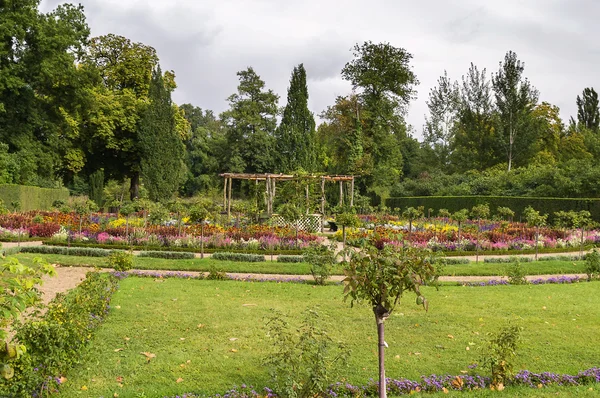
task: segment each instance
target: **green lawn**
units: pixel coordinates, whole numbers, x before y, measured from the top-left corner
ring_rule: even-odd
[[[319,306],[322,319],[334,340],[345,341],[353,352],[342,377],[353,383],[365,383],[370,377],[377,378],[376,331],[372,313],[366,305],[352,308],[341,300],[342,287],[279,283],[258,283],[139,278],[128,278],[121,281],[120,289],[114,296],[107,322],[99,328],[85,362],[69,374],[61,397],[112,397],[116,392],[121,397],[135,397],[143,391],[146,397],[160,397],[186,392],[213,394],[223,392],[234,385],[245,383],[260,388],[269,384],[267,369],[261,366],[261,360],[271,349],[263,327],[264,319],[276,308],[296,318],[307,307]],[[439,291],[423,289],[430,302],[430,311],[426,314],[409,295],[386,324],[387,358],[387,376],[395,378],[406,377],[414,379],[431,374],[458,374],[480,358],[480,347],[487,338],[486,333],[497,330],[508,320],[519,322],[525,329],[517,367],[537,372],[546,371],[574,374],[581,370],[599,365],[600,347],[596,342],[600,332],[600,299],[598,283],[582,283],[571,285],[503,286],[481,288],[461,287],[444,287]],[[505,396],[538,396],[539,391],[507,389]],[[147,364],[143,351],[156,354]],[[554,389],[567,395],[576,390]],[[587,389],[580,388],[581,396],[588,393]]]
[[[171,260],[151,258],[144,258],[136,257],[134,261],[134,268],[148,270],[191,271],[208,271],[213,267],[226,272],[239,273],[285,274],[294,275],[305,275],[310,274],[310,266],[305,263],[281,263],[268,261],[259,263],[223,261],[209,259]],[[540,262],[522,263],[523,267],[528,275],[584,273],[585,261],[538,261]],[[452,276],[465,276],[469,275],[482,276],[505,276],[507,264],[480,263],[449,265],[444,270],[443,275]],[[108,257],[89,257],[20,253],[16,257],[27,263],[35,257],[41,257],[52,263],[67,266],[89,266],[108,267]],[[339,275],[343,274],[341,266],[333,272]]]

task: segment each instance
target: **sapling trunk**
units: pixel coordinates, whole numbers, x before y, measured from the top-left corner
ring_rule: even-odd
[[[81,236],[82,230],[82,225],[83,219],[83,215],[80,215],[79,229],[79,233]]]
[[[376,321],[378,334],[378,348],[379,370],[379,398],[386,398],[387,394],[386,388],[385,367],[385,343],[384,322],[387,315],[389,315],[386,309],[382,305],[378,305],[373,308]]]
[[[202,220],[201,225],[201,259],[205,258],[204,257],[204,223]]]
[[[535,257],[535,261],[538,261],[538,250],[539,232],[539,227],[536,227],[536,239],[535,243],[536,247]]]
[[[129,230],[129,215],[127,215],[126,218],[126,235],[128,243],[130,243]]]
[[[584,234],[585,228],[582,227],[581,229],[581,233],[580,250],[580,257],[584,256],[583,255],[584,239]]]

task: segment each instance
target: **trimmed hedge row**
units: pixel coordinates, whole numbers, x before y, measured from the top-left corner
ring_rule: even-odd
[[[10,208],[11,203],[16,202],[20,202],[20,211],[43,210],[48,210],[52,207],[52,203],[57,200],[67,201],[69,197],[69,191],[65,188],[42,188],[33,186],[29,186],[10,184],[0,185],[0,199],[3,200],[5,206]]]
[[[115,250],[127,250],[131,248],[132,250],[155,251],[188,252],[195,253],[201,253],[199,248],[164,246],[135,246],[106,244],[71,242],[70,247],[88,247],[101,248]],[[276,255],[286,254],[287,255],[302,255],[302,250],[283,250],[279,251],[255,250],[229,249],[228,252],[233,253],[245,253],[269,255],[271,254]],[[43,244],[50,246],[60,246],[64,247],[69,246],[69,244],[64,242],[60,242],[44,241]],[[224,249],[204,249],[204,253],[215,253]]]
[[[265,256],[261,255],[241,253],[223,252],[217,252],[212,255],[212,259],[228,261],[251,262],[262,262],[266,261]]]
[[[432,217],[440,209],[446,209],[452,213],[466,208],[470,210],[474,206],[487,203],[490,207],[491,213],[495,214],[497,207],[508,207],[515,212],[515,220],[521,219],[524,210],[527,206],[531,206],[542,214],[548,214],[549,221],[552,222],[554,217],[554,212],[574,210],[575,211],[586,210],[590,212],[594,220],[600,220],[600,198],[555,198],[521,197],[477,196],[424,196],[420,197],[398,197],[388,198],[385,205],[393,209],[396,208],[404,209],[408,207],[415,207],[423,206],[426,214],[429,208],[433,209]]]
[[[279,255],[277,258],[277,262],[284,263],[300,263],[305,261],[304,256],[300,255]]]
[[[137,256],[141,257],[145,257],[165,259],[195,259],[195,253],[183,252],[159,251],[143,251]]]
[[[26,247],[21,247],[21,252],[26,253],[52,254],[65,255],[81,256],[90,257],[108,257],[114,251],[100,248],[80,247],[73,247],[51,246],[28,246]]]

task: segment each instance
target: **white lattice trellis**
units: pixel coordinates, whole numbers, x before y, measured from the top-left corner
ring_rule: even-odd
[[[321,230],[321,225],[323,221],[323,218],[321,214],[310,214],[308,215],[303,215],[298,222],[299,230],[310,232],[317,232]],[[289,222],[285,221],[283,217],[279,215],[274,214],[272,218],[272,224],[275,226],[280,226],[284,227],[295,228],[294,223]]]

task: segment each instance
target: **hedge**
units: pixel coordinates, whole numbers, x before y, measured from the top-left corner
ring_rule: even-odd
[[[262,262],[266,261],[265,256],[263,255],[250,254],[240,253],[222,252],[218,252],[213,254],[211,258],[217,260],[231,261],[248,262]]]
[[[0,199],[4,202],[4,206],[10,208],[12,202],[20,202],[20,211],[43,210],[48,210],[52,207],[52,203],[57,200],[67,201],[69,197],[69,191],[65,188],[42,188],[33,186],[29,186],[10,184],[2,184],[0,187]]]
[[[386,204],[389,208],[397,208],[404,209],[408,207],[415,207],[423,206],[426,214],[428,209],[433,208],[432,216],[437,214],[438,209],[446,209],[452,213],[464,209],[472,209],[474,206],[487,203],[490,207],[492,215],[495,214],[497,207],[507,207],[515,212],[514,220],[519,220],[523,215],[524,210],[527,206],[531,206],[542,214],[549,214],[548,220],[552,223],[554,216],[554,212],[574,210],[575,211],[586,210],[590,212],[594,220],[600,221],[600,198],[555,198],[521,197],[477,196],[424,196],[420,197],[395,197],[387,199]]]
[[[189,252],[194,253],[200,253],[200,248],[167,246],[143,246],[135,245],[131,246],[127,245],[106,244],[73,242],[69,243],[63,242],[55,242],[48,240],[42,242],[44,245],[53,246],[87,247],[102,248],[112,250],[126,250],[130,249],[134,250],[155,251]],[[238,249],[226,249],[232,253],[247,253],[269,255],[279,255],[283,254],[290,255],[301,255],[303,250],[260,250]],[[204,253],[214,253],[224,250],[221,248],[214,248],[208,249],[204,248]]]
[[[304,256],[300,255],[279,255],[277,258],[277,262],[284,263],[300,263],[305,261]]]
[[[139,253],[139,257],[161,258],[162,259],[195,259],[195,253],[185,252],[160,251],[143,251]]]
[[[107,257],[113,252],[110,250],[100,248],[78,247],[70,247],[48,246],[28,246],[26,247],[21,247],[21,252],[26,253],[52,254],[63,255],[83,256],[88,257]]]

